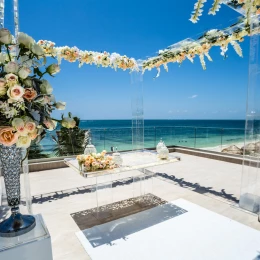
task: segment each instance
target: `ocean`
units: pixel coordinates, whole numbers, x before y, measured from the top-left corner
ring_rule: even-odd
[[[144,120],[144,144],[145,148],[155,147],[161,138],[164,141],[166,145],[176,145],[195,148],[200,148],[220,151],[225,147],[229,145],[236,144],[242,147],[244,140],[244,136],[245,120]],[[85,129],[89,129],[91,133],[92,142],[96,147],[98,151],[106,150],[110,151],[112,147],[116,147],[120,151],[132,149],[132,120],[82,120],[80,123],[80,128]],[[42,147],[45,152],[51,154],[54,144],[50,136],[56,133],[50,132],[45,140],[42,141]]]

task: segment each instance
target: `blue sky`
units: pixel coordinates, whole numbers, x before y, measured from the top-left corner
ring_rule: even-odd
[[[212,1],[205,5],[205,12],[198,24],[194,24],[189,21],[191,11],[196,0],[177,1],[163,0],[137,0],[126,1],[118,0],[47,0],[41,1],[27,0],[20,2],[20,30],[27,33],[37,40],[44,39],[54,41],[57,46],[76,46],[81,49],[99,51],[117,52],[139,59],[154,55],[158,50],[189,37],[194,38],[207,30],[215,28],[222,28],[234,22],[239,15],[224,5],[216,16],[208,16],[207,12]],[[203,71],[197,58],[193,64],[186,60],[180,67],[176,64],[170,64],[168,73],[162,70],[161,76],[154,81],[156,71],[146,72],[144,76],[144,110],[146,119],[245,119],[249,45],[249,41],[247,38],[241,45],[243,49],[244,59],[239,57],[230,46],[227,60],[223,60],[219,48],[212,49],[210,54],[214,61],[207,63],[207,70]],[[50,79],[57,100],[67,101],[67,107],[66,112],[70,111],[82,119],[124,119],[131,118],[131,93],[130,76],[128,72],[120,71],[116,72],[109,68],[98,68],[94,66],[84,65],[80,70],[77,63],[70,63],[63,61],[61,65],[61,71],[54,79]]]

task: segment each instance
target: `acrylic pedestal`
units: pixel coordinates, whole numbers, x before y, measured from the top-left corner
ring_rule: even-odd
[[[34,216],[36,220],[36,227],[29,232],[23,235],[11,238],[0,237],[0,259],[8,259],[13,260],[11,259],[28,260],[53,260],[52,255],[51,240],[50,235],[46,226],[40,214]]]

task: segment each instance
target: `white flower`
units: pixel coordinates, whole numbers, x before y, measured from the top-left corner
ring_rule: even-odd
[[[45,119],[43,122],[43,123],[47,128],[50,132],[51,131],[55,129],[57,125],[57,122],[53,120],[49,119]]]
[[[20,136],[18,139],[17,143],[16,144],[17,147],[28,148],[31,144],[31,138],[28,136]]]
[[[36,43],[33,43],[30,47],[31,50],[35,55],[40,56],[44,55],[44,50],[41,46]]]
[[[16,85],[18,82],[18,77],[14,74],[10,73],[6,75],[5,74],[5,78],[8,86],[10,87]]]
[[[67,117],[65,118],[63,118],[61,123],[63,127],[68,128],[74,128],[76,126],[76,122],[73,118]]]
[[[60,68],[58,64],[52,64],[48,66],[46,70],[50,75],[53,75],[59,72],[60,70]]]
[[[54,95],[50,95],[49,98],[50,98],[50,102],[55,103],[56,103],[56,100]],[[66,104],[66,103],[65,102],[65,104]]]
[[[0,55],[0,63],[3,64],[5,63],[7,57],[6,53],[1,52]]]
[[[4,78],[0,78],[0,96],[2,96],[6,94],[7,92],[6,80]]]
[[[23,44],[26,48],[28,48],[34,43],[34,39],[26,34],[21,32],[19,32],[17,41],[18,41],[19,44]]]
[[[20,57],[20,62],[23,66],[30,67],[33,65],[33,60],[29,58],[29,56],[28,55],[24,55]]]
[[[24,121],[20,118],[14,118],[12,121],[12,126],[17,130],[19,128],[24,126]]]
[[[47,80],[42,80],[42,84],[40,86],[41,93],[44,94],[50,95],[52,93],[53,89]]]
[[[19,77],[22,79],[26,79],[29,75],[31,72],[31,70],[30,69],[26,67],[22,67],[18,72]]]
[[[12,100],[18,101],[23,96],[24,92],[24,88],[22,88],[22,87],[18,85],[14,85],[14,86],[9,88],[7,92],[8,97]]]
[[[12,41],[12,36],[9,30],[5,29],[6,28],[1,28],[0,31],[0,42],[4,44],[10,44]]]
[[[57,102],[55,105],[55,107],[59,110],[64,110],[66,107],[66,102]]]
[[[17,73],[19,68],[18,64],[15,62],[10,61],[10,62],[7,63],[4,67],[4,71],[7,73]]]
[[[14,118],[12,121],[12,125],[19,134],[21,136],[26,136],[28,133],[27,129],[25,127],[24,121],[20,118]]]

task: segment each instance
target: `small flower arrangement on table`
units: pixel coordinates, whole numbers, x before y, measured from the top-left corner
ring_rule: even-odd
[[[77,158],[79,165],[80,169],[81,169],[86,172],[93,171],[103,170],[112,169],[116,168],[117,166],[113,160],[113,157],[111,156],[106,155],[107,152],[104,150],[100,153],[93,153],[86,155],[78,155]]]

